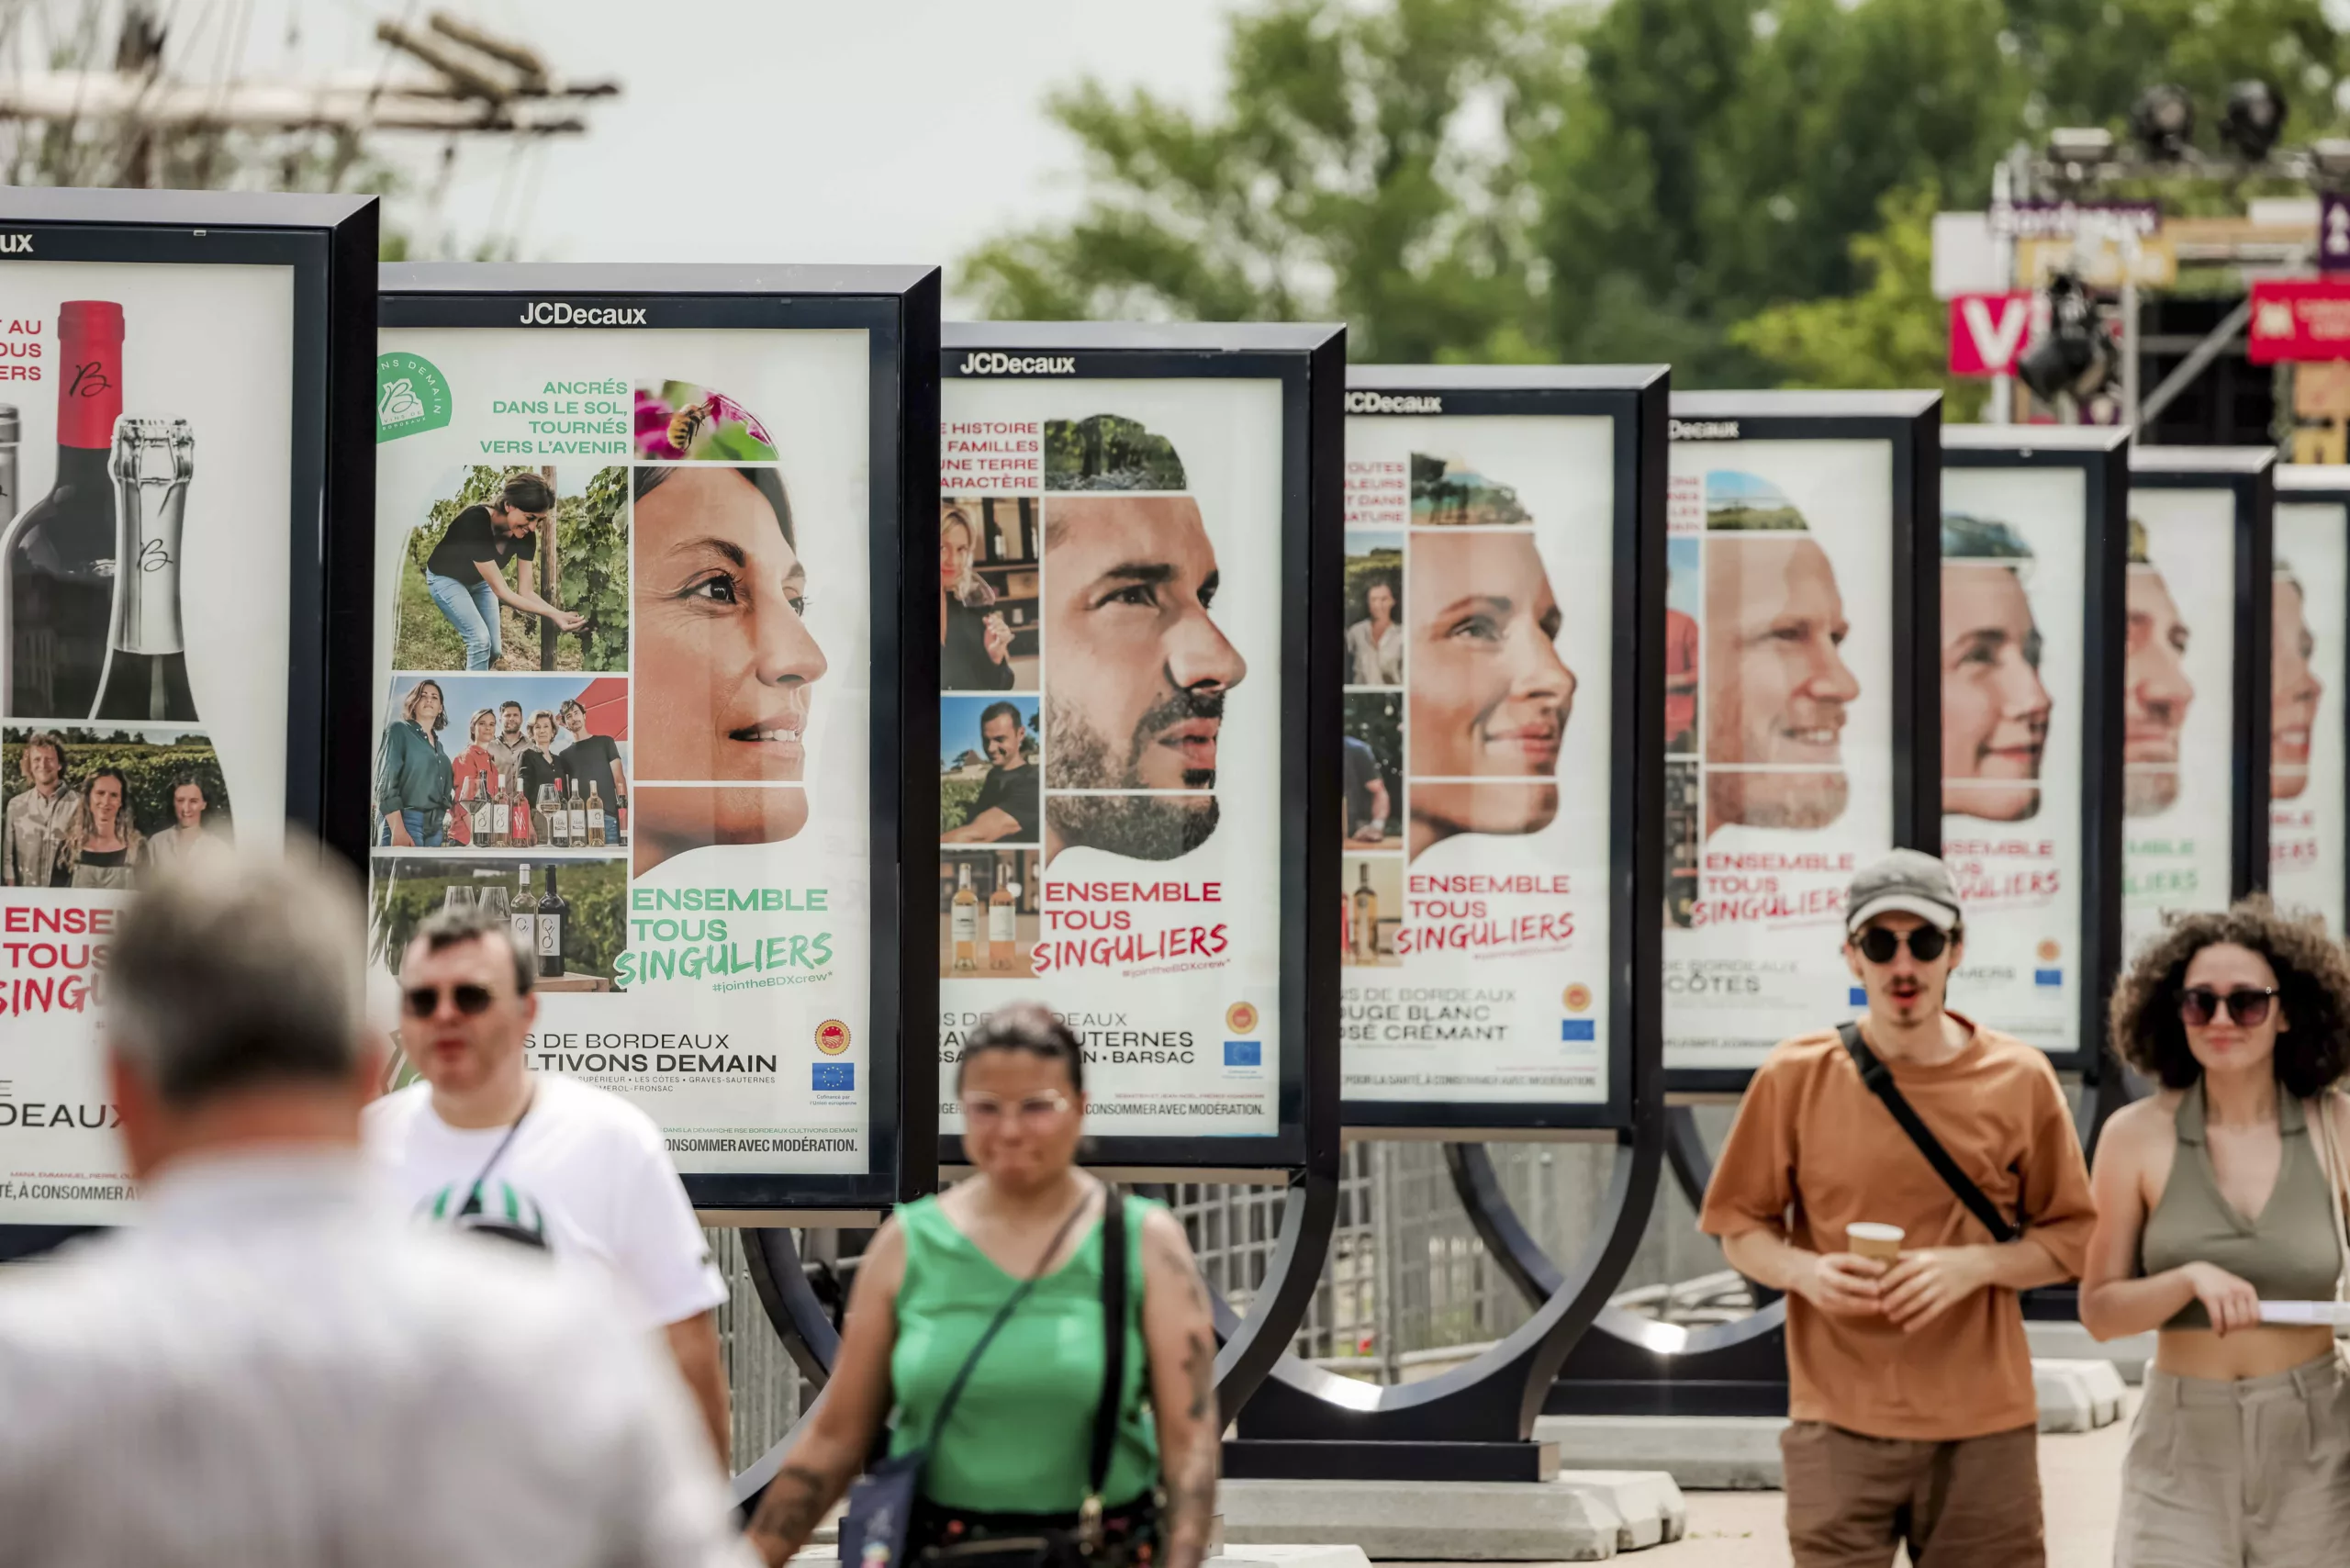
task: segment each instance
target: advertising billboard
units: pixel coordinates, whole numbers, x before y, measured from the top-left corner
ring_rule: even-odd
[[[330,296],[363,312],[371,295],[376,214],[372,200],[12,191],[0,203],[0,223],[24,236],[0,283],[0,760],[6,796],[0,879],[0,1227],[113,1224],[128,1217],[136,1196],[113,1126],[96,1036],[106,952],[114,927],[142,884],[284,845],[289,823],[319,830],[321,773],[334,754],[359,670],[341,664],[321,610],[338,564],[327,551],[363,546],[367,528],[364,368],[327,317]]]
[[[1535,371],[1357,367],[1350,377],[1343,592],[1342,944],[1344,1101],[1349,1125],[1575,1126],[1628,1114],[1626,1071],[1635,1019],[1617,980],[1633,975],[1632,880],[1657,871],[1632,857],[1637,670],[1620,656],[1661,590],[1662,438],[1665,376],[1660,369]]]
[[[386,273],[379,362],[376,765],[361,812],[373,833],[371,975],[388,993],[415,929],[435,910],[464,904],[496,911],[536,959],[540,1014],[528,1060],[630,1098],[657,1121],[698,1207],[717,1211],[890,1196],[897,1178],[896,831],[904,790],[899,759],[901,474],[910,449],[924,454],[935,274],[902,270],[808,277],[667,267],[612,280],[421,267]]]
[[[1930,394],[1675,396],[1667,514],[1663,945],[1664,1065],[1683,1083],[1738,1084],[1778,1040],[1842,1021],[1861,1006],[1841,951],[1843,894],[1854,869],[1922,833],[1932,847],[1940,790],[1917,738],[1938,734],[1934,650],[1939,401]]]
[[[2350,470],[2287,465],[2277,468],[2271,605],[2269,889],[2279,905],[2316,914],[2338,936],[2345,927],[2345,879],[2350,879],[2350,856],[2345,856],[2345,803],[2350,803],[2350,769],[2345,768],[2346,644],[2350,644]]]
[[[1937,666],[1942,696],[1942,848],[1966,903],[1966,949],[1951,988],[1951,1003],[1977,1022],[2016,1036],[2074,1069],[2097,1038],[2098,979],[2110,963],[2111,941],[2099,904],[2116,894],[2121,780],[2098,760],[2112,750],[2104,730],[2119,666],[2126,437],[2116,431],[1954,427],[1943,432],[1941,622]]]
[[[1336,414],[1335,329],[1200,330],[1188,353],[1121,345],[1113,328],[1060,353],[978,326],[950,332],[942,361],[938,558],[941,658],[935,919],[941,1077],[951,1084],[963,1036],[1000,1004],[1040,999],[1067,1022],[1087,1049],[1088,1129],[1112,1148],[1182,1139],[1217,1146],[1233,1161],[1272,1148],[1297,1126],[1304,994],[1287,981],[1302,922],[1303,645],[1308,614],[1296,591],[1312,505],[1336,511],[1337,494],[1311,488],[1314,398]],[[942,1095],[942,1130],[959,1132],[959,1110]]]
[[[2267,852],[2271,561],[2271,452],[2221,448],[2140,448],[2132,453],[2128,530],[2121,767],[2124,782],[2123,962],[2177,911],[2218,909],[2266,882]]]

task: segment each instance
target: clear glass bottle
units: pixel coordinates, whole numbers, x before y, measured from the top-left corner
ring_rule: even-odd
[[[108,470],[116,487],[118,541],[107,651],[92,717],[193,724],[199,721],[188,678],[180,592],[182,545],[187,491],[194,466],[193,433],[185,421],[126,418],[118,420]]]
[[[1011,879],[1013,861],[1002,858],[997,863],[988,913],[990,968],[1005,971],[1014,967],[1016,960],[1016,920],[1015,899]]]
[[[972,865],[967,860],[957,864],[958,883],[952,901],[950,924],[953,952],[952,968],[957,972],[976,971],[978,901],[973,883]]]

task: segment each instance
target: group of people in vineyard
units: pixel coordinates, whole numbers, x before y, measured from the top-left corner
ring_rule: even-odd
[[[6,803],[4,841],[0,841],[0,886],[128,890],[143,873],[203,863],[227,853],[227,844],[205,821],[216,803],[205,780],[192,772],[173,777],[171,792],[172,821],[150,834],[138,826],[130,780],[122,768],[100,763],[70,778],[66,743],[53,731],[37,731],[26,738],[17,764],[26,787]]]
[[[517,700],[473,712],[465,747],[453,755],[441,735],[450,723],[442,683],[427,677],[415,682],[401,700],[400,718],[386,726],[377,755],[375,798],[381,846],[405,847],[494,846],[497,830],[483,831],[500,807],[506,808],[503,846],[529,847],[555,842],[568,848],[625,844],[628,780],[625,761],[611,735],[590,733],[588,711],[576,698],[526,717]],[[533,822],[551,801],[574,802],[598,817],[586,842],[573,846]]]

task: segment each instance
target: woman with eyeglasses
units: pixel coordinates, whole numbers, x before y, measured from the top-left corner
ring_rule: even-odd
[[[2283,1564],[2334,1560],[2350,1536],[2350,1390],[2337,1366],[2331,1327],[2264,1318],[2263,1303],[2333,1302],[2343,1267],[2341,1149],[2350,1146],[2350,1108],[2333,1087],[2345,1070],[2344,1026],[2350,1026],[2350,964],[2315,924],[2288,919],[2257,897],[2222,912],[2184,915],[2143,950],[2121,981],[2112,1010],[2112,1043],[2122,1058],[2160,1084],[2160,1092],[2115,1114],[2098,1141],[2093,1180],[2099,1217],[2079,1293],[2081,1320],[2100,1341],[2152,1330],[2158,1334],[2126,1461],[2116,1564]]]
[[[887,1417],[891,1456],[923,1453],[905,1551],[1001,1568],[1046,1562],[1068,1536],[1095,1542],[1088,1560],[1100,1568],[1197,1568],[1204,1554],[1214,1494],[1220,1428],[1209,1305],[1181,1226],[1160,1205],[1116,1194],[1076,1166],[1086,1109],[1080,1046],[1064,1025],[1041,1006],[1020,1003],[995,1012],[964,1040],[957,1077],[965,1155],[976,1176],[905,1207],[875,1236],[859,1266],[827,1394],[762,1499],[749,1531],[771,1565],[789,1560],[863,1469]],[[1105,1204],[1120,1203],[1125,1303],[1114,1351],[1105,1327]],[[1105,1474],[1093,1474],[1098,1416],[1113,1422]],[[1104,1403],[1113,1353],[1122,1369]],[[842,1558],[854,1555],[845,1524]]]

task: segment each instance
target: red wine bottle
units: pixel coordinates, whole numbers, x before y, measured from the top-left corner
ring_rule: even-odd
[[[194,465],[194,440],[186,421],[133,418],[118,420],[110,469],[116,487],[118,542],[108,650],[93,718],[186,723],[198,722],[187,675],[180,598],[180,563],[186,494]]]
[[[113,611],[118,532],[114,483],[108,470],[115,427],[121,411],[122,307],[113,302],[79,300],[59,307],[58,456],[54,487],[13,524],[0,570],[6,577],[8,678],[6,712],[11,718],[80,721],[89,717],[98,692]]]
[[[558,891],[556,868],[549,865],[544,873],[544,891],[537,905],[536,928],[540,979],[560,979],[565,974],[565,924],[571,913],[570,902]]]

